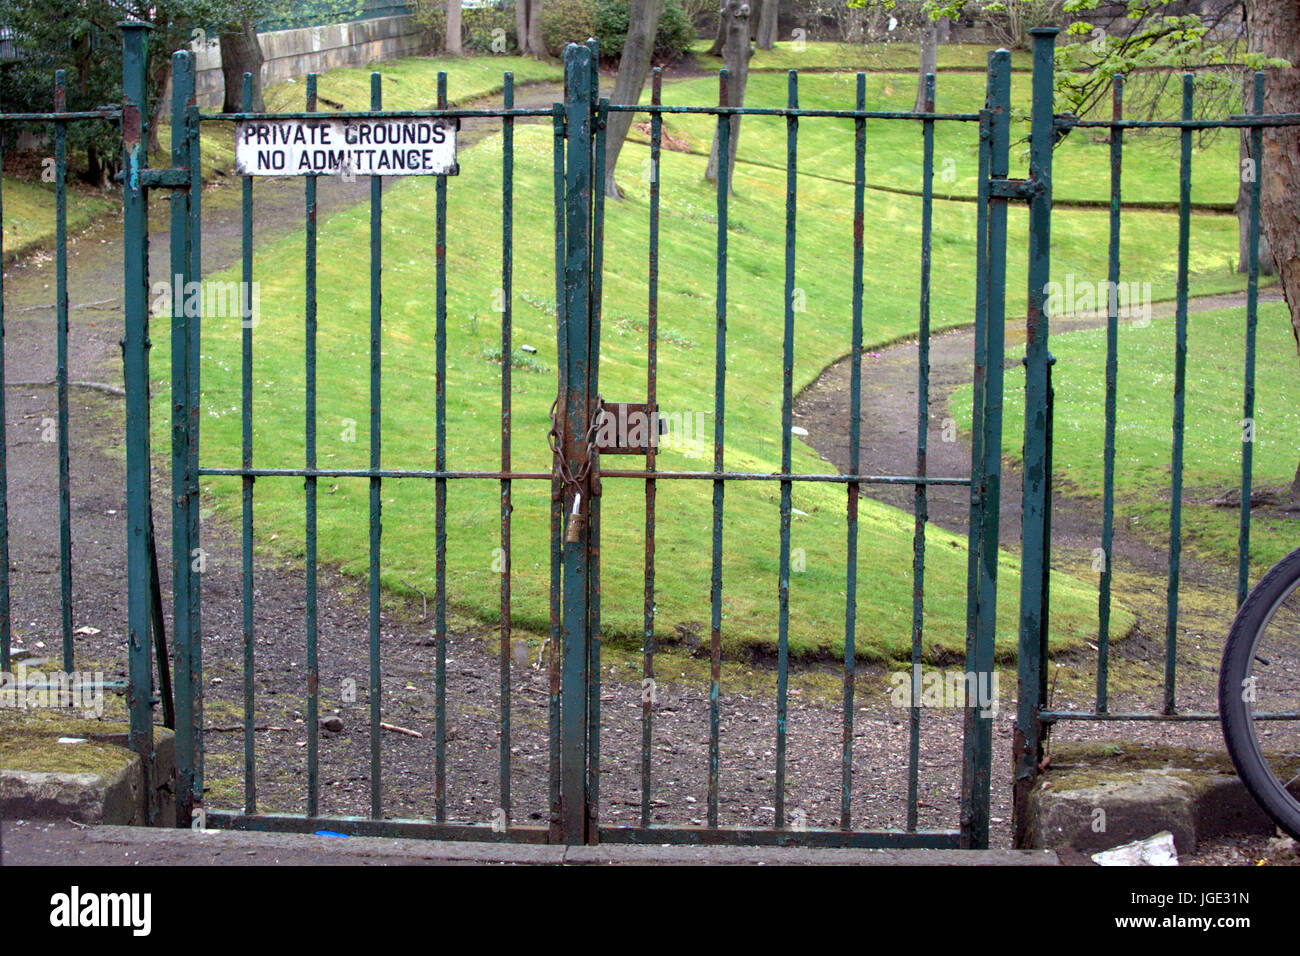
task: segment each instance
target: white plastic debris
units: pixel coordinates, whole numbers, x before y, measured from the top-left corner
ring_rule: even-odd
[[[80,744],[86,742],[86,738],[72,737],[60,737],[57,742],[60,744]]]
[[[1102,866],[1179,866],[1173,835],[1168,831],[1162,831],[1146,839],[1133,842],[1091,855],[1094,862]]]

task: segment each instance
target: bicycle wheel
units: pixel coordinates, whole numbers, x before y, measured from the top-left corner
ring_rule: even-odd
[[[1300,723],[1293,718],[1300,709],[1300,548],[1276,564],[1253,589],[1236,615],[1223,653],[1219,687],[1219,712],[1226,745],[1240,779],[1270,817],[1293,838],[1300,840]]]

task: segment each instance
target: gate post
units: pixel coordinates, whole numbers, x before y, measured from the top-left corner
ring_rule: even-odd
[[[587,843],[587,788],[589,645],[589,600],[590,496],[589,400],[591,299],[592,167],[592,99],[594,87],[592,51],[585,45],[570,44],[565,51],[565,108],[567,140],[565,179],[565,241],[563,323],[559,335],[561,381],[557,412],[561,421],[559,443],[565,528],[563,548],[560,725],[560,825],[563,842],[573,844]]]
[[[1014,844],[1023,844],[1026,801],[1038,770],[1046,731],[1039,718],[1046,691],[1048,574],[1050,565],[1050,357],[1048,353],[1049,316],[1046,309],[1047,285],[1050,279],[1050,251],[1052,150],[1054,144],[1053,63],[1056,28],[1034,28],[1032,122],[1030,140],[1027,329],[1023,466],[1022,551],[1018,683],[1018,707],[1014,740]]]
[[[128,594],[128,695],[131,749],[140,756],[150,824],[154,822],[155,804],[153,793],[152,649],[150,607],[150,563],[148,545],[150,502],[148,283],[148,242],[145,173],[147,166],[147,106],[146,91],[147,23],[130,20],[119,23],[123,37],[123,90],[122,127],[123,149],[124,333],[122,342],[126,415],[126,471]]]

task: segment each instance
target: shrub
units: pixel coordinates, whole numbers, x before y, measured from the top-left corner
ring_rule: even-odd
[[[547,52],[554,57],[562,56],[565,45],[571,42],[582,42],[596,33],[596,0],[548,0],[542,7],[540,25],[541,38]]]
[[[616,61],[622,53],[629,25],[629,6],[627,0],[551,0],[543,6],[541,28],[543,41],[549,54],[560,57],[567,42],[583,42],[589,37],[596,37],[603,59]],[[693,27],[679,0],[668,0],[661,13],[656,33],[653,59],[659,62],[678,59],[686,53],[694,35]]]

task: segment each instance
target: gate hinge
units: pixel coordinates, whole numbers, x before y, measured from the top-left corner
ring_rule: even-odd
[[[1079,121],[1078,115],[1070,113],[1064,113],[1060,114],[1056,114],[1053,119],[1053,146],[1059,144],[1071,130],[1075,128]]]
[[[190,170],[186,168],[147,168],[139,171],[139,183],[141,188],[168,188],[185,189],[190,187]],[[124,172],[118,172],[114,177],[115,181],[120,182],[124,181]]]

